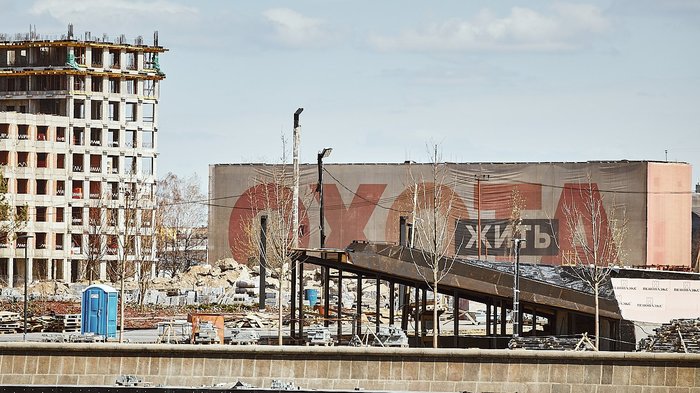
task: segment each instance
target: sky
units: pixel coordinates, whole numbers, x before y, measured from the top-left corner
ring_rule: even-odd
[[[1,33],[22,33],[34,25],[38,34],[60,36],[72,22],[76,34],[142,36],[150,45],[155,30],[159,31],[159,43],[169,49],[159,60],[166,77],[160,88],[157,174],[198,175],[205,189],[210,164],[261,162],[278,163],[282,159],[283,137],[291,147],[293,112],[301,106],[301,162],[315,162],[318,150],[332,146],[332,155],[323,161],[330,163],[429,161],[428,145],[438,144],[446,162],[475,162],[629,160],[683,161],[693,165],[693,185],[700,181],[700,0],[500,1],[331,0],[261,1],[93,0],[89,2],[69,0],[0,1],[3,17]]]

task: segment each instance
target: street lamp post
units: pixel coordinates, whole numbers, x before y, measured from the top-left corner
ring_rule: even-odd
[[[294,122],[293,135],[293,178],[294,183],[293,188],[292,218],[293,222],[292,224],[293,228],[293,247],[295,248],[299,246],[298,242],[299,238],[299,214],[298,210],[299,188],[299,179],[300,175],[299,170],[299,155],[300,133],[299,115],[303,112],[304,108],[298,108],[295,112],[293,118]]]
[[[24,294],[23,317],[23,341],[26,342],[27,328],[28,304],[28,264],[27,266],[28,260],[27,254],[29,239],[33,237],[32,235],[23,235],[17,237],[18,242],[21,239],[25,239],[25,243],[24,247],[25,251],[24,260]]]
[[[327,158],[332,153],[332,148],[325,148],[317,154],[318,175],[318,184],[319,200],[320,210],[319,214],[320,230],[320,247],[321,249],[325,248],[324,216],[324,204],[323,181],[323,158]]]
[[[513,239],[515,246],[515,256],[516,256],[514,269],[513,302],[513,336],[514,338],[519,336],[521,322],[520,320],[519,281],[520,278],[519,267],[520,250],[522,242],[524,242],[524,239]]]
[[[481,232],[482,228],[481,223],[481,181],[488,180],[490,175],[478,174],[474,175],[477,183],[477,199],[476,197],[477,207],[477,259],[480,260],[481,258],[481,250],[482,236]]]

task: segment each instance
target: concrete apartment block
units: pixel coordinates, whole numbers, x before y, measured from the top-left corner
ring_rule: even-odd
[[[24,35],[0,36],[0,166],[8,188],[8,201],[17,208],[27,206],[29,219],[25,226],[14,233],[0,233],[0,286],[20,286],[26,273],[29,280],[60,279],[71,282],[82,278],[105,279],[117,272],[122,258],[127,261],[127,272],[133,273],[154,267],[155,253],[153,240],[153,195],[156,177],[159,84],[163,77],[157,57],[168,49],[158,46],[156,32],[153,45],[146,45],[140,37],[130,44],[121,36],[111,41],[107,36],[96,38],[87,33],[82,37],[74,36],[71,25],[63,37],[42,37],[33,32]],[[17,235],[30,235],[30,239],[16,240]],[[25,245],[28,259],[25,267]]]

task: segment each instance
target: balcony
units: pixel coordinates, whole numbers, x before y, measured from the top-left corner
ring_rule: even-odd
[[[74,225],[82,225],[83,221],[82,218],[72,218],[71,223]]]
[[[93,173],[101,173],[101,167],[99,166],[90,166],[90,172]]]
[[[83,172],[83,166],[81,165],[74,165],[73,167],[73,171],[76,172]]]
[[[73,191],[72,195],[73,199],[81,199],[83,198],[82,191]]]
[[[55,246],[55,250],[63,250],[64,248],[62,244],[56,244]]]
[[[90,140],[90,145],[93,146],[101,146],[101,141],[99,140]]]
[[[116,247],[108,246],[106,251],[107,255],[117,255],[118,251],[118,248]]]
[[[65,189],[59,189],[56,191],[56,195],[59,196],[64,196],[65,194]]]

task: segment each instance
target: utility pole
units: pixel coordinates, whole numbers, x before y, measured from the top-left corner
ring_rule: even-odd
[[[514,338],[519,336],[520,328],[521,320],[520,322],[519,279],[520,279],[519,266],[520,250],[521,244],[525,239],[512,239],[515,243],[515,257],[516,255],[514,270],[513,298],[513,332],[512,334]]]
[[[293,224],[292,222],[293,230],[293,247],[295,248],[299,246],[299,214],[298,210],[299,188],[299,179],[300,175],[299,170],[299,155],[300,133],[299,115],[303,112],[304,108],[298,108],[295,112],[293,118],[294,122],[293,135],[293,175],[294,179],[293,192]]]
[[[23,317],[23,341],[26,342],[27,328],[28,306],[28,271],[29,273],[28,264],[28,259],[27,252],[29,244],[29,239],[34,237],[31,235],[25,234],[17,237],[17,242],[21,239],[25,239],[24,266],[24,294]]]
[[[474,175],[477,183],[477,239],[478,237],[477,244],[477,259],[481,260],[481,250],[482,236],[481,232],[482,228],[481,221],[481,181],[488,180],[490,175],[478,174],[479,175]]]
[[[332,148],[325,148],[317,154],[318,177],[319,206],[320,241],[320,247],[321,249],[325,248],[325,241],[324,210],[324,204],[323,181],[323,159],[328,157],[332,153]]]

